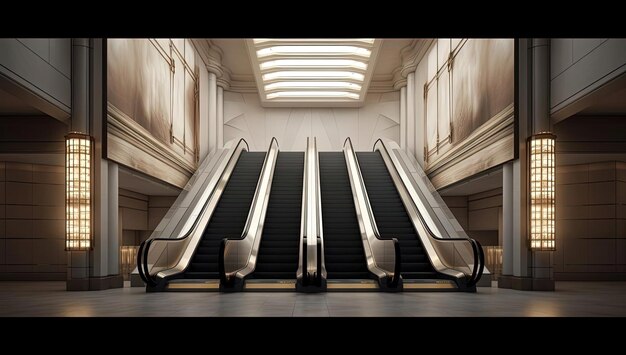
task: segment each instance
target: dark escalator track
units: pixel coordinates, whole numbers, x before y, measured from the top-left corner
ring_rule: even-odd
[[[320,183],[322,206],[322,215],[324,242],[324,254],[327,279],[371,279],[372,277],[367,267],[366,261],[352,194],[345,158],[343,152],[319,152]]]
[[[302,200],[304,160],[304,152],[280,152],[275,165],[270,196],[267,209],[259,251],[259,255],[254,273],[249,277],[255,279],[295,279],[298,266]]]
[[[431,264],[406,210],[400,196],[388,171],[380,152],[358,152],[357,156],[369,199],[379,232],[383,236],[397,238],[400,244],[401,256],[401,274],[404,279],[429,279],[446,278],[441,274],[437,273]]]
[[[228,182],[205,230],[188,268],[184,273],[184,278],[191,279],[219,279],[218,264],[218,257],[221,240],[226,237],[238,237],[242,234],[252,202],[266,153],[262,152],[247,152],[243,151],[240,156]]]

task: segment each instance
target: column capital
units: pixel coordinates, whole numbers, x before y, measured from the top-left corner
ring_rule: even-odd
[[[191,41],[196,47],[201,58],[209,72],[215,74],[217,79],[217,85],[227,90],[230,88],[231,78],[231,71],[222,63],[223,55],[223,51],[209,39],[192,39]]]

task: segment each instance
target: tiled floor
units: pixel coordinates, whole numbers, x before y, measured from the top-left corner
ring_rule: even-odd
[[[152,293],[148,294],[141,288],[129,288],[88,292],[66,292],[64,282],[0,282],[0,316],[626,316],[626,282],[556,282],[557,292],[528,292],[491,288],[480,288],[477,293],[334,293],[312,294],[284,293]]]

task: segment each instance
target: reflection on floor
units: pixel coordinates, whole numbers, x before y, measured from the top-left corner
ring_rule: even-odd
[[[0,282],[0,316],[576,316],[626,316],[626,282],[556,282],[556,292],[527,292],[493,288],[479,288],[478,293],[335,293],[309,294],[287,293],[156,293],[146,294],[143,288],[129,288],[89,292],[65,292],[65,282]]]

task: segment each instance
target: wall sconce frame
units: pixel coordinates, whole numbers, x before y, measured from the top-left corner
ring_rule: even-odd
[[[65,196],[66,228],[65,251],[84,251],[93,249],[93,197],[92,188],[93,166],[93,138],[87,134],[76,132],[70,132],[65,138]]]
[[[556,181],[555,146],[556,136],[548,132],[542,132],[528,138],[529,170],[529,204],[530,208],[529,219],[529,241],[530,249],[534,251],[551,251],[556,250],[555,225],[555,207]]]

